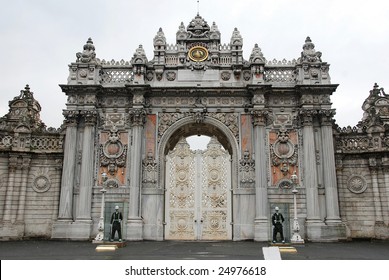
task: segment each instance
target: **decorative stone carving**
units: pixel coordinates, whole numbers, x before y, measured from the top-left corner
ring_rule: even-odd
[[[147,158],[143,160],[142,165],[143,163],[143,177],[142,181],[143,183],[143,187],[154,187],[157,182],[157,178],[158,166],[156,161],[153,156],[151,152],[149,152],[148,151]]]
[[[240,166],[239,165],[241,187],[253,187],[255,179],[255,162],[251,157],[249,151],[246,150],[243,154],[243,160],[242,158],[239,162]]]
[[[251,72],[249,71],[243,71],[243,78],[245,81],[249,81],[251,78]]]
[[[267,121],[267,119],[269,116],[269,112],[264,110],[253,110],[251,111],[252,121],[254,126],[265,126]]]
[[[169,81],[174,81],[176,78],[176,73],[173,71],[170,71],[166,72],[166,79]]]
[[[76,62],[87,63],[97,63],[96,55],[95,51],[95,47],[91,38],[88,38],[87,42],[86,43],[83,48],[83,52],[78,52],[76,55],[77,59]],[[82,74],[83,73],[79,73],[80,77]],[[85,76],[84,79],[87,75],[87,73],[85,73]]]
[[[307,37],[303,46],[303,51],[301,54],[301,61],[304,62],[314,63],[315,62],[321,62],[321,57],[322,53],[320,52],[316,52],[314,48],[315,48],[315,46],[312,42],[310,38],[311,37]]]
[[[217,113],[211,112],[213,113],[207,113],[207,116],[211,117],[218,120],[228,127],[235,137],[238,143],[239,143],[239,132],[238,113]]]
[[[100,166],[107,167],[108,172],[113,176],[117,173],[118,167],[123,167],[126,165],[127,145],[123,145],[119,139],[118,132],[115,131],[111,131],[108,141],[104,144],[100,144]]]
[[[271,158],[272,165],[278,167],[284,176],[289,175],[290,166],[295,166],[297,163],[297,145],[293,145],[289,138],[289,134],[287,130],[281,127],[277,134],[277,139],[274,144],[270,144]]]
[[[361,175],[357,175],[353,174],[355,175],[350,176],[347,182],[347,187],[349,191],[356,194],[360,194],[364,192],[367,188],[367,183],[365,178]]]
[[[281,179],[278,183],[278,188],[283,189],[291,189],[293,186],[293,182],[291,180],[287,179],[283,178],[285,179]]]
[[[129,113],[129,118],[132,126],[142,126],[145,124],[146,120],[146,111],[143,109],[131,109]]]
[[[199,15],[197,15],[189,24],[187,28],[187,34],[189,38],[197,38],[195,39],[204,38],[209,38],[209,34],[210,28],[206,21]]]
[[[33,182],[32,187],[35,192],[42,193],[47,191],[50,189],[51,185],[50,181],[47,176],[43,175],[36,176]]]
[[[221,78],[223,81],[227,81],[230,80],[231,74],[229,71],[225,71],[221,72]]]
[[[260,64],[264,64],[265,63],[265,59],[261,50],[258,45],[259,44],[255,44],[255,45],[250,56],[249,61],[252,63]]]
[[[146,79],[149,81],[152,81],[154,77],[154,73],[151,71],[147,71],[146,75]]]
[[[107,129],[114,131],[116,131],[119,129],[123,129],[125,126],[125,122],[126,122],[124,113],[106,113],[103,122],[104,120],[104,128]]]

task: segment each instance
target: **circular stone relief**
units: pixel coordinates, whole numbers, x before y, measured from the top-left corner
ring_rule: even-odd
[[[278,184],[278,187],[282,189],[289,189],[293,187],[293,182],[291,180],[285,179],[281,179]]]
[[[274,143],[274,152],[278,158],[290,158],[294,153],[294,147],[292,143],[289,140],[285,142],[280,142],[282,141],[278,140]]]
[[[106,157],[109,158],[118,158],[123,152],[124,147],[120,141],[115,142],[107,141],[104,146],[103,152]]]
[[[367,188],[367,184],[365,179],[363,176],[359,175],[352,175],[348,180],[347,184],[347,188],[348,188],[350,192],[357,194],[363,193]]]
[[[41,176],[37,176],[34,180],[32,187],[36,192],[41,193],[48,191],[50,187],[50,183],[49,179],[45,176],[43,175],[39,175]]]

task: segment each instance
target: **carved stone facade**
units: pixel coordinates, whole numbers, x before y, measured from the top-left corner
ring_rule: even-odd
[[[149,61],[141,44],[129,61],[108,61],[99,59],[93,42],[90,38],[69,68],[68,83],[60,86],[68,98],[64,112],[64,122],[60,129],[46,128],[38,115],[41,109],[28,86],[9,104],[10,112],[0,119],[0,238],[7,239],[34,237],[86,240],[96,237],[101,206],[102,172],[108,174],[106,205],[120,204],[124,208],[123,237],[127,240],[203,239],[210,240],[226,239],[267,241],[271,238],[270,207],[277,204],[290,211],[283,216],[293,217],[292,174],[298,175],[297,212],[302,238],[313,241],[335,241],[350,238],[389,238],[389,97],[376,85],[363,105],[364,117],[356,127],[340,128],[335,124],[330,98],[338,86],[330,81],[329,66],[308,36],[299,57],[290,61],[266,60],[258,44],[254,45],[248,60],[243,57],[243,38],[238,29],[233,30],[229,44],[221,44],[221,35],[216,24],[209,25],[199,14],[186,26],[181,23],[176,34],[176,44],[167,44],[163,30],[159,29],[154,39],[154,57]],[[212,139],[205,151],[191,151],[184,138],[193,135],[206,135]],[[285,225],[292,227],[291,218]]]

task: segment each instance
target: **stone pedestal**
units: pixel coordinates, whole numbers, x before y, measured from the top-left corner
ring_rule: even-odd
[[[24,235],[24,231],[25,227],[24,223],[16,223],[14,224],[6,222],[4,222],[0,224],[0,232],[1,240],[6,240],[21,239]]]
[[[270,239],[269,232],[270,223],[269,222],[267,219],[255,219],[254,224],[254,241],[267,241]]]
[[[306,223],[307,233],[307,237],[309,241],[318,242],[331,242],[343,240],[346,240],[346,227],[344,224],[340,223],[328,224],[328,225],[320,222],[314,223],[316,222],[308,222]]]
[[[92,223],[91,219],[86,221],[79,221],[75,222],[63,221],[58,221],[53,224],[52,231],[52,239],[59,239],[82,240],[89,240],[91,237]]]
[[[143,220],[139,218],[131,218],[127,220],[126,227],[127,227],[126,232],[126,236],[123,238],[129,241],[136,241],[143,240]]]

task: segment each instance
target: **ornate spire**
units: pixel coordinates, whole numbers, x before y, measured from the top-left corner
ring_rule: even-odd
[[[186,40],[188,35],[186,31],[185,26],[183,22],[182,21],[179,27],[179,29],[176,34],[176,38],[177,42],[179,41]]]
[[[8,129],[6,130],[12,130],[22,132],[40,131],[45,128],[45,124],[41,121],[40,116],[41,107],[39,103],[33,96],[33,92],[30,91],[29,85],[26,85],[24,89],[20,91],[20,95],[16,97],[11,101],[9,103],[9,112],[4,117],[0,119],[0,125]]]
[[[243,39],[240,33],[237,28],[235,28],[231,37],[231,45],[238,46],[242,46],[243,44]]]
[[[252,63],[264,63],[265,61],[265,59],[262,52],[258,45],[259,44],[255,44],[255,45],[250,56],[249,62],[250,61]]]
[[[162,29],[163,28],[159,28],[159,31],[158,31],[156,36],[154,38],[154,47],[157,48],[155,47],[166,45],[166,38]]]
[[[189,35],[189,37],[196,38],[202,38],[206,37],[206,39],[209,35],[208,34],[210,30],[210,28],[206,21],[199,15],[196,15],[196,16],[189,24],[187,28],[187,31]]]
[[[77,61],[75,62],[89,63],[93,62],[97,62],[95,50],[95,47],[91,38],[88,38],[87,42],[86,43],[83,48],[83,52],[82,53],[80,52],[76,53]]]
[[[220,40],[221,35],[219,30],[218,27],[214,21],[213,23],[210,30],[210,37],[211,39],[215,39]]]
[[[139,46],[136,50],[131,61],[131,64],[146,64],[148,62],[147,59],[146,54],[144,50],[142,45],[139,45]]]
[[[315,46],[312,42],[309,36],[308,36],[305,41],[305,43],[303,46],[303,51],[301,54],[301,62],[321,62],[321,57],[322,53],[320,52],[316,52],[314,48],[315,48]]]

